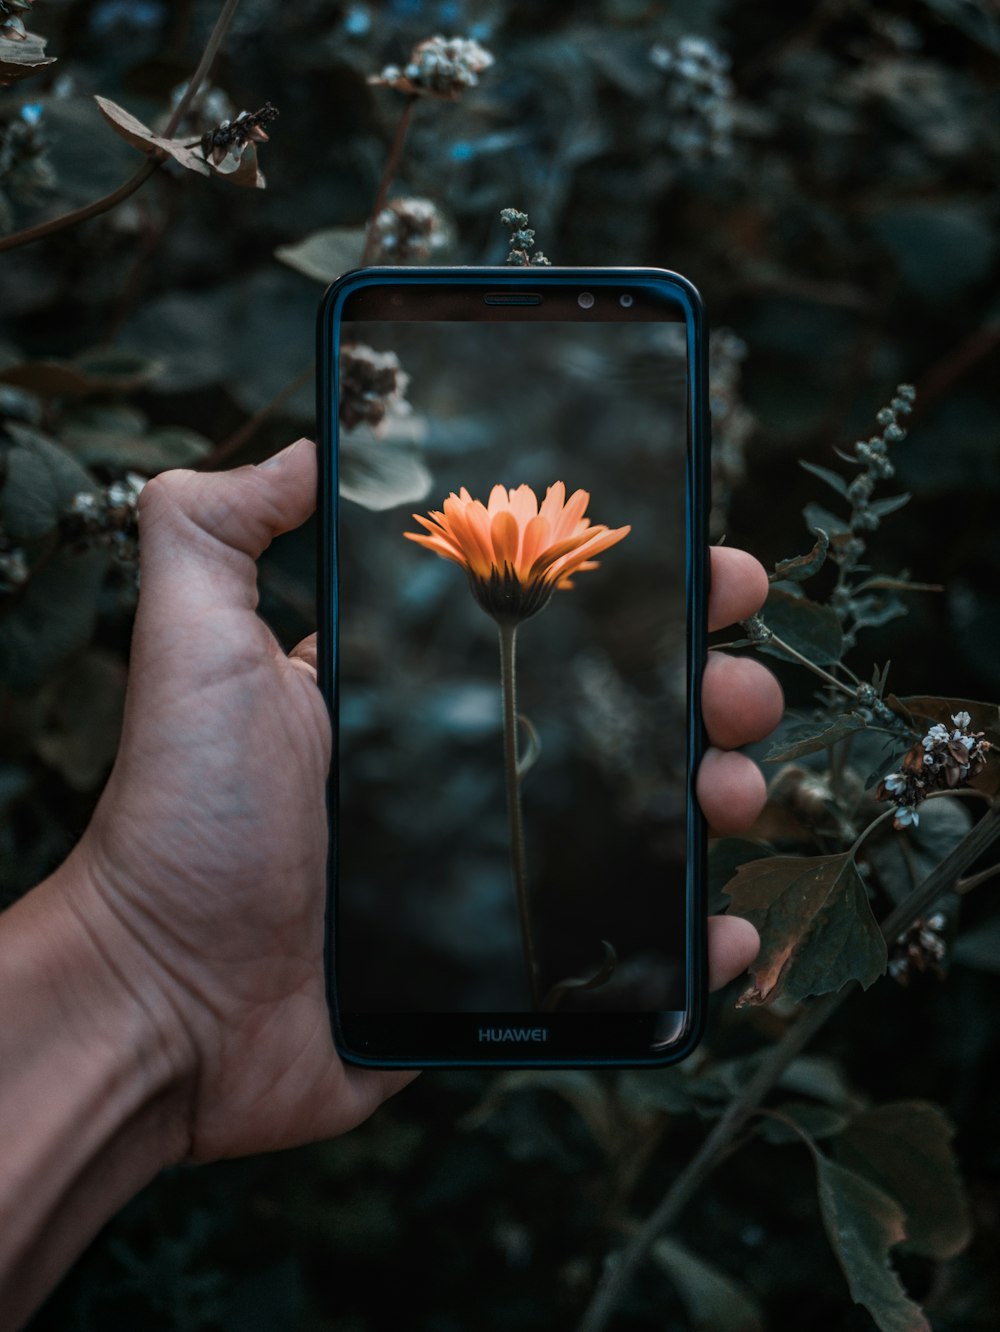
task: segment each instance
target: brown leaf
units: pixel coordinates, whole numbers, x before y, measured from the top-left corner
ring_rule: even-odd
[[[793,1000],[840,990],[849,980],[857,980],[866,988],[886,970],[886,947],[850,853],[810,857],[775,856],[742,865],[724,891],[732,901],[731,912],[751,921],[761,934],[761,950],[751,968],[752,983],[737,1002],[741,1006],[771,1003],[781,994]]]
[[[98,107],[111,127],[128,142],[148,155],[166,154],[188,169],[207,176],[213,174],[200,149],[200,143],[194,144],[189,141],[161,138],[140,121],[114,102],[100,96],[95,96]]]
[[[21,41],[0,41],[0,87],[7,86],[20,79],[28,77],[55,62],[54,58],[45,56],[45,39],[29,32]]]

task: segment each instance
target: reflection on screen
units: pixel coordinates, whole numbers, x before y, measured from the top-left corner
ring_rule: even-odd
[[[651,1012],[683,1008],[686,696],[685,561],[686,374],[683,328],[673,324],[555,322],[346,323],[341,354],[339,574],[339,889],[336,963],[341,1009],[362,1013],[582,1011]]]

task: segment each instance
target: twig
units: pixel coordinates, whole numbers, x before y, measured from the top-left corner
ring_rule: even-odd
[[[0,252],[22,247],[84,222],[111,210],[127,199],[141,187],[166,159],[166,154],[159,153],[151,157],[126,181],[115,191],[88,205],[33,227],[23,229],[0,238]],[[163,137],[170,138],[190,106],[226,34],[240,0],[226,0],[194,75],[168,122]]]
[[[396,173],[412,115],[417,99],[416,94],[409,94],[398,124],[378,189],[372,211],[367,235],[359,266],[363,267],[371,263],[376,244],[376,222],[385,205],[389,189]]]
[[[313,377],[315,366],[311,361],[293,380],[288,383],[269,401],[260,408],[198,463],[198,470],[211,470],[242,448],[274,413]]]
[[[602,1332],[624,1292],[657,1237],[672,1224],[703,1182],[733,1149],[733,1140],[790,1063],[857,987],[851,983],[835,993],[809,1002],[778,1043],[767,1052],[754,1075],[733,1099],[700,1148],[676,1178],[660,1203],[619,1255],[609,1259],[593,1297],[578,1327],[578,1332]],[[887,942],[892,942],[923,916],[1000,835],[1000,809],[993,805],[983,819],[885,920],[880,929]]]

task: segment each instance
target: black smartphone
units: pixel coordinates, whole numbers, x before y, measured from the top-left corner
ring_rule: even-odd
[[[326,291],[318,326],[318,410],[320,431],[318,669],[333,724],[326,959],[334,1041],[345,1060],[369,1066],[659,1066],[690,1053],[701,1033],[705,989],[705,832],[693,788],[703,743],[699,686],[704,661],[709,479],[706,326],[698,291],[675,272],[642,268],[385,268],[349,272]]]

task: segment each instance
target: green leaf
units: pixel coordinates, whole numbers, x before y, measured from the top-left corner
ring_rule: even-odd
[[[0,87],[6,86],[18,80],[28,77],[55,62],[54,58],[45,56],[46,39],[29,32],[23,40],[19,41],[0,39]]]
[[[781,1074],[777,1085],[784,1090],[812,1097],[835,1108],[856,1109],[860,1105],[857,1096],[846,1081],[843,1069],[837,1061],[827,1056],[811,1055],[799,1055]]]
[[[838,1161],[896,1200],[903,1209],[908,1249],[943,1261],[961,1252],[972,1235],[965,1193],[951,1145],[955,1131],[942,1110],[929,1102],[914,1100],[875,1106],[857,1114],[833,1148]]]
[[[56,551],[31,577],[26,587],[13,598],[0,621],[0,676],[16,693],[31,694],[65,660],[88,643],[93,632],[98,596],[109,560],[108,552],[99,548],[81,551],[62,549]]]
[[[690,1076],[679,1067],[661,1069],[644,1069],[639,1072],[625,1072],[620,1075],[616,1085],[619,1100],[640,1116],[656,1112],[665,1112],[669,1114],[688,1114],[696,1109],[696,1099],[689,1086]]]
[[[853,1300],[868,1309],[881,1332],[933,1332],[920,1307],[908,1299],[896,1273],[889,1264],[889,1250],[906,1238],[904,1211],[894,1199],[860,1175],[814,1151],[821,1215],[831,1246],[846,1277]]]
[[[377,437],[358,438],[357,433],[342,441],[340,449],[340,495],[368,509],[377,511],[421,501],[431,490],[432,476],[424,463],[413,450]]]
[[[908,608],[904,602],[893,593],[883,596],[852,597],[850,605],[854,628],[876,627],[908,613]]]
[[[836,516],[827,509],[814,502],[809,502],[802,511],[808,529],[817,535],[822,529],[832,538],[836,536],[846,536],[850,533],[849,518]]]
[[[771,1003],[781,994],[792,1000],[840,990],[848,981],[857,980],[866,989],[886,970],[886,945],[871,911],[863,883],[850,853],[815,857],[774,857],[742,866],[726,889],[734,913],[751,921],[761,934],[761,950],[750,969],[753,982],[738,1001],[740,1006]]]
[[[337,227],[314,232],[295,244],[279,247],[274,254],[282,262],[310,278],[327,285],[344,273],[359,266],[367,234],[366,228],[349,228]]]
[[[148,475],[170,468],[190,466],[205,456],[213,448],[210,441],[196,432],[180,427],[162,427],[147,433],[142,415],[123,408],[99,408],[78,414],[62,429],[61,442],[78,458],[89,466],[99,466],[119,471],[129,469]]]
[[[848,480],[836,472],[808,461],[799,459],[799,464],[803,469],[816,476],[834,489],[837,493],[846,498],[848,494]]]
[[[953,300],[958,292],[984,280],[992,267],[996,252],[996,237],[989,208],[981,202],[950,201],[905,203],[892,206],[874,219],[872,226],[878,238],[892,255],[903,279],[915,293],[931,303]]]
[[[880,517],[886,516],[902,508],[910,501],[911,496],[909,492],[869,502],[869,509]]]
[[[729,837],[716,840],[710,846],[708,856],[708,884],[709,912],[714,914],[725,910],[727,903],[725,896],[725,888],[741,865],[757,859],[774,856],[774,848],[766,843],[743,838]]]
[[[762,613],[765,624],[783,641],[813,662],[819,665],[829,665],[839,661],[844,646],[840,621],[832,609],[786,589],[772,586]],[[769,643],[761,646],[760,650],[787,660],[794,660],[779,648]]]
[[[868,844],[867,853],[869,861],[877,874],[881,885],[895,902],[902,901],[913,889],[916,883],[923,879],[963,840],[972,827],[973,817],[964,800],[940,796],[921,805],[919,826],[909,828],[905,840],[890,831],[883,836],[875,835]],[[898,761],[888,771],[897,770]]]
[[[8,423],[6,429],[17,445],[6,454],[6,476],[0,494],[0,523],[14,541],[38,539],[55,530],[61,515],[75,495],[83,491],[93,493],[96,489],[90,476],[78,462],[50,439],[29,427]]]
[[[844,1110],[811,1102],[788,1101],[777,1105],[772,1108],[789,1120],[811,1139],[821,1139],[841,1133],[850,1122],[850,1116]],[[801,1142],[801,1134],[792,1126],[784,1123],[779,1119],[765,1115],[760,1118],[756,1126],[761,1138],[774,1145]]]
[[[829,537],[825,530],[819,529],[817,533],[817,540],[812,549],[807,555],[793,557],[780,561],[769,576],[769,581],[790,580],[796,582],[804,581],[819,571],[826,559],[830,543]]]
[[[765,761],[774,762],[791,760],[832,746],[847,736],[867,728],[867,723],[859,714],[849,713],[842,715],[831,722],[828,718],[818,722],[812,721],[789,727],[781,738],[775,741],[765,757]]]
[[[704,1257],[695,1253],[675,1239],[662,1236],[653,1246],[652,1253],[654,1260],[668,1275],[688,1315],[691,1332],[763,1332],[764,1322],[760,1308],[748,1290]]]

